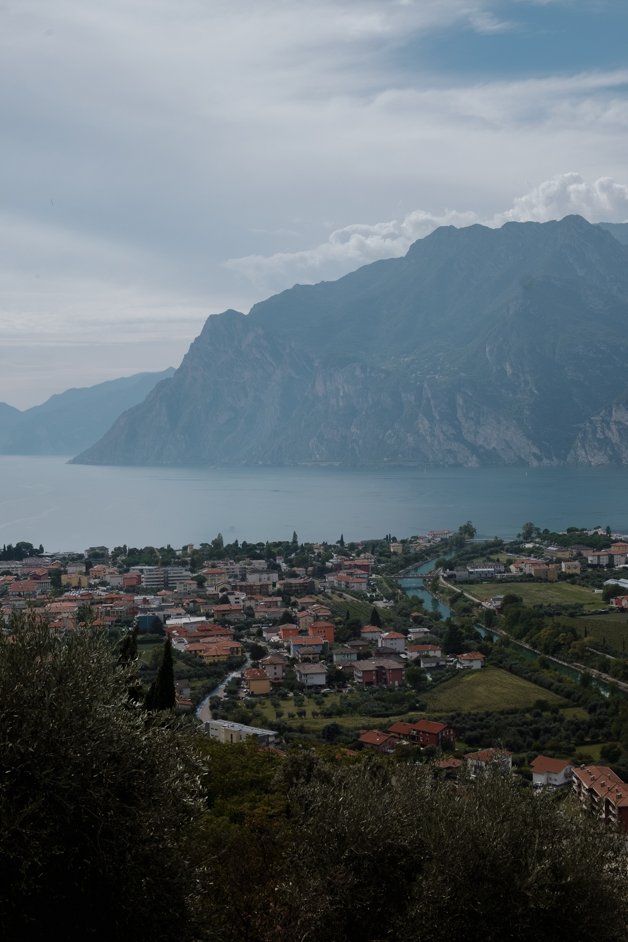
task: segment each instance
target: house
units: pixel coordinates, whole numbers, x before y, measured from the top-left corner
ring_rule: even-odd
[[[413,724],[402,721],[397,721],[388,728],[387,732],[399,740],[411,741],[414,737],[415,731]]]
[[[405,667],[396,660],[384,658],[375,658],[370,660],[356,661],[353,665],[355,682],[364,686],[372,686],[376,685],[397,687],[405,684]]]
[[[282,642],[289,642],[290,640],[299,636],[299,629],[297,625],[289,623],[281,625],[278,632],[279,637]]]
[[[573,768],[572,774],[573,792],[586,810],[605,821],[628,831],[628,785],[608,767],[591,765]]]
[[[379,627],[371,625],[366,625],[361,628],[360,634],[361,639],[369,643],[378,644],[379,640],[383,633]]]
[[[380,635],[377,642],[378,647],[398,653],[404,653],[406,646],[406,639],[404,635],[398,632],[393,631],[389,631]]]
[[[244,684],[249,694],[254,696],[270,694],[271,686],[270,681],[265,671],[260,668],[249,668],[243,672],[243,678]]]
[[[565,574],[579,574],[581,570],[581,563],[577,560],[568,560],[561,562],[561,571]]]
[[[512,753],[507,750],[494,748],[489,748],[479,751],[465,754],[464,758],[471,777],[476,777],[480,774],[489,770],[489,768],[495,768],[501,771],[508,772],[512,771]]]
[[[446,724],[439,722],[427,720],[421,720],[411,724],[415,733],[412,738],[421,746],[433,746],[443,749],[453,749],[455,746],[455,733],[452,727]]]
[[[464,764],[463,760],[453,757],[445,757],[435,762],[433,767],[443,772],[448,776],[453,776],[462,768]]]
[[[398,740],[393,736],[379,730],[370,730],[362,733],[357,740],[361,745],[375,750],[380,753],[389,754],[393,752],[396,747]]]
[[[325,663],[306,663],[295,665],[295,673],[298,682],[307,688],[316,687],[325,687],[327,682],[327,669]]]
[[[323,639],[307,636],[303,637],[298,637],[290,639],[290,656],[300,661],[310,661],[319,660],[327,643]]]
[[[266,674],[271,683],[280,683],[283,681],[287,660],[284,655],[276,654],[269,654],[260,661],[260,667]]]
[[[339,665],[350,663],[356,660],[356,655],[355,650],[348,645],[336,645],[332,650],[333,663]]]
[[[473,652],[463,653],[456,656],[456,667],[462,669],[469,669],[476,670],[480,669],[484,666],[485,656],[479,652],[475,651]]]
[[[544,787],[557,788],[568,784],[571,780],[572,764],[565,760],[552,758],[540,755],[535,758],[530,766],[533,774],[533,787]]]
[[[442,646],[438,643],[426,643],[422,644],[408,644],[406,651],[409,660],[413,661],[417,659],[429,658],[438,659],[442,658]]]
[[[368,575],[359,571],[352,571],[348,572],[340,572],[328,575],[326,581],[329,587],[341,590],[366,592],[368,588]]]
[[[205,723],[205,730],[211,738],[223,743],[238,743],[248,739],[255,739],[259,745],[270,746],[275,744],[278,734],[274,731],[245,725],[229,721],[213,719]]]
[[[333,644],[335,639],[335,629],[333,623],[323,620],[317,620],[310,623],[307,628],[308,634],[310,636],[324,639],[329,644]]]

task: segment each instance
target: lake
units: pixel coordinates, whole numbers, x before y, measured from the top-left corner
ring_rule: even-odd
[[[180,545],[208,541],[221,531],[226,541],[290,539],[294,530],[302,541],[336,541],[342,533],[347,541],[393,534],[399,539],[431,529],[456,528],[469,518],[482,536],[513,537],[528,519],[552,530],[574,525],[612,527],[614,531],[628,532],[627,468],[527,468],[350,470],[326,468],[139,468],[68,465],[65,458],[0,456],[0,544],[24,540],[43,545],[47,551],[82,550],[90,545]]]

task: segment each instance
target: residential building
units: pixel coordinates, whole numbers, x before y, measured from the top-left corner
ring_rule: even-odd
[[[358,737],[358,741],[361,745],[375,750],[380,753],[388,754],[393,752],[397,745],[398,741],[395,736],[389,734],[378,730],[370,730],[364,732]]]
[[[404,653],[406,646],[406,639],[404,635],[395,631],[389,631],[380,635],[377,642],[378,647],[397,653]]]
[[[302,662],[309,661],[318,661],[323,653],[326,643],[322,638],[318,638],[307,636],[302,636],[290,639],[290,656]]]
[[[327,669],[325,663],[303,663],[295,665],[295,674],[298,682],[307,688],[316,687],[325,687],[327,682]]]
[[[566,760],[553,758],[540,755],[535,758],[530,766],[533,774],[533,787],[544,787],[557,788],[570,784],[573,765]]]
[[[243,679],[244,685],[250,695],[254,696],[270,694],[271,684],[266,672],[260,668],[249,668],[243,672]]]
[[[307,631],[310,636],[324,639],[330,645],[334,643],[335,637],[335,629],[333,623],[325,620],[315,620],[308,625]]]
[[[608,767],[602,766],[590,765],[573,768],[572,774],[573,792],[586,810],[605,821],[628,831],[628,785]]]
[[[222,743],[238,743],[251,738],[256,740],[261,745],[270,746],[276,744],[278,733],[271,730],[249,726],[229,721],[213,719],[205,723],[205,730],[211,738],[215,739]]]
[[[426,643],[422,644],[411,644],[407,646],[406,652],[409,660],[413,660],[425,658],[433,658],[440,659],[442,656],[442,646],[438,643]]]
[[[282,683],[287,662],[287,658],[283,655],[277,654],[269,654],[260,661],[260,668],[265,671],[271,683]]]
[[[446,724],[439,722],[427,720],[421,720],[411,724],[414,731],[412,738],[421,746],[433,746],[443,749],[455,749],[455,733],[453,728]]]
[[[456,667],[462,669],[469,669],[476,670],[480,669],[484,666],[485,656],[479,652],[475,651],[473,652],[466,652],[456,656]]]
[[[503,749],[490,748],[479,751],[465,754],[464,758],[471,777],[475,777],[491,768],[495,768],[504,772],[511,772],[512,768],[512,753]]]
[[[375,658],[368,660],[358,661],[353,664],[355,682],[364,686],[390,686],[394,687],[403,686],[405,682],[405,667],[396,660],[384,658]]]

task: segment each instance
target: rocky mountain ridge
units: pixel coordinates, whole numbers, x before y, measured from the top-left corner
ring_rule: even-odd
[[[156,384],[173,376],[174,368],[155,373],[147,372],[108,381],[88,387],[70,389],[54,395],[40,405],[22,411],[0,402],[0,454],[41,455],[72,455],[96,442],[107,430],[122,412],[143,401]]]
[[[176,465],[333,463],[351,466],[391,464],[426,466],[513,464],[531,465],[628,460],[628,423],[604,418],[628,393],[628,247],[621,240],[625,227],[595,227],[576,215],[551,223],[508,223],[500,229],[443,227],[413,244],[405,257],[376,262],[333,282],[291,288],[254,306],[247,316],[233,310],[209,317],[172,379],[154,389],[142,403],[124,413],[100,441],[75,459],[78,463]],[[591,435],[598,437],[594,456]]]

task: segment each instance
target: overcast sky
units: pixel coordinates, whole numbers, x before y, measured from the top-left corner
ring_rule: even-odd
[[[8,0],[0,5],[0,188],[0,399],[23,409],[67,388],[178,364],[207,315],[232,307],[245,311],[256,301],[295,283],[334,278],[373,259],[405,253],[410,243],[442,223],[498,225],[509,219],[551,219],[578,211],[593,221],[628,221],[628,2],[622,0],[202,0]]]

